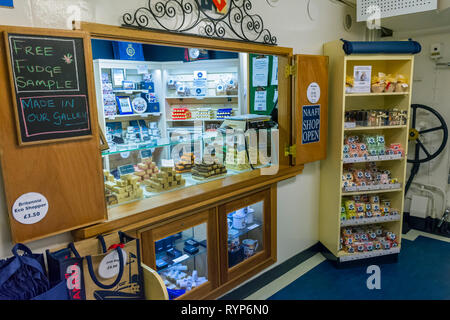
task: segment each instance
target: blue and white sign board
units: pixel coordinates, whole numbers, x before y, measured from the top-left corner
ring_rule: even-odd
[[[307,105],[302,107],[302,144],[308,144],[313,143],[320,142],[320,125],[321,121],[320,117],[321,113],[321,105]]]
[[[141,159],[149,158],[152,157],[152,153],[151,149],[147,149],[149,150],[141,150],[140,153]]]
[[[0,0],[0,7],[8,7],[12,8],[14,7],[13,0]]]
[[[133,165],[126,165],[124,166],[119,166],[118,169],[121,176],[124,175],[131,174],[135,172],[134,167]]]

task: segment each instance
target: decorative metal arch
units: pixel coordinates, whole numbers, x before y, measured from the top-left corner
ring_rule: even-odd
[[[213,38],[237,40],[275,45],[277,44],[277,38],[271,34],[269,30],[264,28],[263,20],[260,15],[254,14],[249,14],[252,8],[252,4],[250,0],[228,0],[229,4],[228,12],[224,15],[213,13],[208,13],[201,5],[199,0],[158,0],[156,1],[148,0],[148,7],[142,7],[137,9],[134,14],[129,13],[123,14],[123,27],[135,28],[142,30],[160,30],[177,33],[194,32],[201,36]]]

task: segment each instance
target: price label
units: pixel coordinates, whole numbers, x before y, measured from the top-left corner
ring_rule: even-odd
[[[98,272],[100,276],[104,279],[108,279],[112,278],[118,274],[119,274],[120,268],[120,263],[119,256],[116,250],[114,250],[105,256],[102,260],[99,265]],[[127,259],[127,252],[122,249],[120,249],[123,257],[124,268],[125,267]]]
[[[37,223],[43,219],[46,215],[48,211],[49,206],[48,201],[44,195],[37,193],[28,193],[21,196],[17,199],[13,205],[12,209],[12,213],[15,219],[20,223],[28,225]]]
[[[174,161],[173,159],[163,159],[161,160],[162,162],[162,167],[173,167],[175,166]]]

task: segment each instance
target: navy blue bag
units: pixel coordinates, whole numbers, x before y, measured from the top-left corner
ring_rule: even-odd
[[[13,257],[4,260],[0,260],[0,300],[67,300],[67,290],[61,290],[61,287],[51,287],[51,286],[46,274],[43,254],[33,254],[31,250],[26,246],[22,244],[17,244],[12,248]],[[23,251],[23,255],[19,255],[18,250]]]
[[[48,300],[70,300],[69,294],[66,285],[66,281],[61,281],[56,285],[49,290],[38,296],[32,299],[33,300],[41,300],[39,301]]]

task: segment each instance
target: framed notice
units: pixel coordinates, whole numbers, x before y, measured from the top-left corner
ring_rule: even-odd
[[[121,115],[129,114],[133,114],[133,111],[130,98],[129,96],[117,96],[116,98],[119,111]]]
[[[44,35],[18,34],[5,33],[5,39],[12,85],[12,91],[15,102],[15,111],[19,145],[46,143],[70,139],[88,138],[92,136],[92,121],[90,111],[87,78],[86,74],[84,38],[50,36]]]
[[[354,85],[352,91],[354,93],[370,93],[371,91],[371,80],[372,66],[355,66],[354,69]]]

